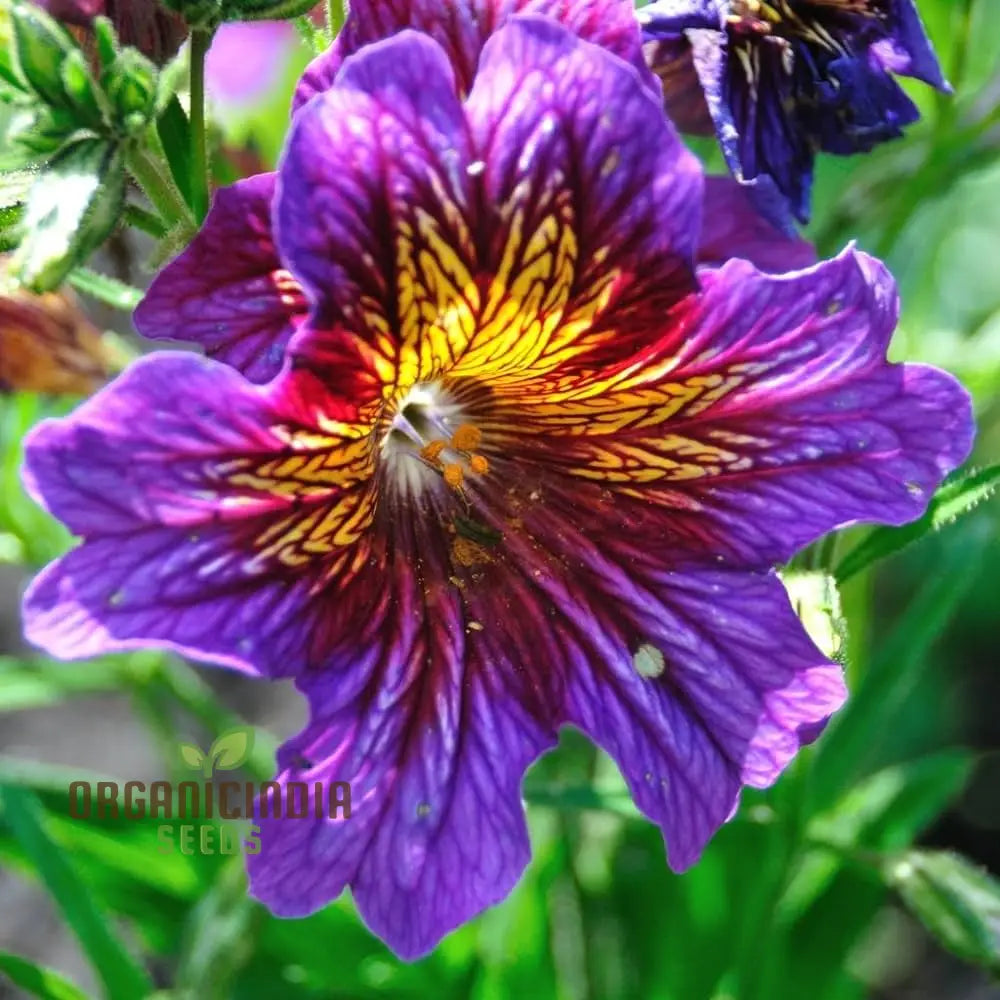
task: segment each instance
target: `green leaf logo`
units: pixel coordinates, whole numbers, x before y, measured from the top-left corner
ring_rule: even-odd
[[[182,759],[187,766],[193,769],[198,769],[202,767],[205,759],[205,754],[197,746],[192,744],[182,743],[179,748]]]
[[[221,770],[234,770],[238,768],[246,761],[252,749],[254,733],[253,729],[248,727],[240,727],[228,731],[219,736],[211,746],[205,766],[210,774],[213,768]]]
[[[181,757],[186,765],[193,769],[201,769],[205,778],[211,778],[215,770],[236,770],[246,761],[252,750],[254,739],[254,730],[249,727],[238,727],[221,734],[213,743],[207,755],[194,744],[182,743],[179,748]]]

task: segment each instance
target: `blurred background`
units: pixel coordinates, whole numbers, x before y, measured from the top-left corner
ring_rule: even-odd
[[[276,744],[301,728],[304,709],[289,685],[257,683],[147,653],[67,666],[44,660],[21,644],[18,595],[37,568],[68,545],[68,537],[22,495],[18,477],[20,440],[34,421],[72,407],[73,397],[10,391],[0,395],[0,950],[20,957],[29,971],[0,958],[0,996],[79,996],[43,966],[71,979],[85,995],[263,998],[421,997],[715,1000],[1000,1000],[1000,895],[981,871],[1000,875],[1000,504],[978,491],[980,503],[941,507],[933,530],[886,560],[842,575],[838,604],[828,582],[807,576],[790,583],[819,634],[845,657],[853,699],[826,733],[770,792],[746,794],[740,812],[684,877],[668,871],[658,830],[636,816],[613,765],[573,732],[529,773],[526,785],[535,860],[509,900],[446,939],[431,957],[412,965],[400,963],[362,927],[346,897],[307,921],[278,921],[246,898],[240,858],[157,853],[157,822],[71,821],[65,813],[68,782],[101,777],[149,781],[183,774],[176,747],[185,740],[206,748],[219,733],[246,720],[259,730],[247,777],[269,776]],[[973,465],[986,468],[1000,459],[1000,0],[920,0],[919,5],[956,94],[951,98],[908,87],[925,114],[904,140],[850,161],[821,157],[810,236],[827,256],[851,240],[887,260],[900,285],[905,308],[893,355],[942,365],[960,376],[975,396],[980,430]],[[207,61],[216,179],[223,183],[274,164],[285,131],[291,87],[309,55],[294,27],[267,23],[222,29]],[[149,242],[125,230],[117,234],[93,267],[137,287],[148,283]],[[128,315],[83,297],[77,301],[94,327],[130,340]],[[872,534],[857,528],[836,542],[840,568]],[[944,849],[972,862],[952,871]],[[711,168],[721,169],[714,151],[699,146]],[[875,544],[896,546],[882,531]]]

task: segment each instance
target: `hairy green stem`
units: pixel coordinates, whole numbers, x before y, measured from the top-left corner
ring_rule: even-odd
[[[133,204],[127,204],[124,211],[124,220],[126,224],[143,232],[157,239],[163,238],[166,234],[167,230],[160,218],[154,213]]]
[[[344,24],[346,18],[345,5],[343,0],[327,0],[327,29],[330,36],[331,40],[337,36]]]
[[[197,226],[189,208],[173,181],[166,163],[153,156],[147,148],[136,146],[129,151],[126,162],[130,173],[164,221],[171,229],[180,225],[190,237],[196,232]]]
[[[71,272],[68,278],[69,283],[77,290],[116,309],[131,312],[139,303],[144,295],[141,291],[114,278],[94,271],[86,267],[78,267]]]
[[[191,185],[192,206],[196,220],[200,225],[208,211],[209,185],[205,119],[205,61],[212,37],[210,32],[199,29],[192,32],[190,50],[190,117],[192,178]]]

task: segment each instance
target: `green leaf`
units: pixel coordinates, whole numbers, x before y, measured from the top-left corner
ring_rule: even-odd
[[[37,965],[13,954],[0,951],[0,972],[16,986],[31,996],[48,1000],[87,1000],[87,996],[80,988],[53,970]]]
[[[15,4],[10,13],[14,52],[21,77],[46,103],[59,107],[65,100],[61,70],[64,59],[77,48],[72,36],[56,21],[39,8],[31,4]]]
[[[841,584],[859,572],[925,536],[953,522],[991,496],[1000,481],[1000,464],[979,470],[969,469],[953,473],[933,497],[924,516],[916,522],[896,528],[882,527],[876,529],[841,561],[836,570],[837,579]]]
[[[587,785],[577,786],[568,786],[548,784],[529,780],[523,789],[523,798],[533,805],[550,807],[561,810],[592,810],[619,814],[631,818],[638,818],[640,814],[633,801],[626,787],[603,789]]]
[[[0,253],[7,252],[16,248],[20,241],[20,234],[22,230],[23,208],[19,205],[0,208]]]
[[[0,787],[0,802],[3,806],[5,820],[80,943],[101,981],[109,1000],[135,1000],[152,992],[152,983],[146,973],[115,935],[106,914],[99,910],[88,889],[71,863],[70,856],[50,837],[43,813],[35,796],[21,788],[9,786]]]
[[[31,170],[11,170],[0,172],[0,252],[5,252],[16,247],[20,240],[20,233],[23,216],[23,207],[35,178],[35,172]]]
[[[64,701],[67,697],[114,690],[121,682],[123,672],[120,664],[112,659],[97,659],[88,663],[86,670],[81,670],[78,665],[43,659],[24,661],[9,657],[0,657],[0,714],[49,706]]]
[[[233,995],[236,977],[257,951],[257,940],[265,914],[262,908],[248,895],[245,871],[241,859],[235,857],[223,867],[215,883],[192,910],[185,927],[182,947],[173,986],[177,994],[211,998],[229,997]]]
[[[836,716],[818,745],[809,785],[810,803],[823,803],[836,800],[850,783],[876,766],[890,739],[893,728],[885,723],[904,711],[930,649],[976,581],[986,552],[979,524],[969,523],[972,530],[954,535],[949,546],[944,547],[936,573],[923,580],[921,588],[901,619],[880,648],[860,684],[843,711]]]
[[[134,310],[144,296],[142,292],[112,277],[96,272],[84,267],[78,267],[70,273],[68,281],[76,290],[119,310],[130,312]]]
[[[157,119],[156,128],[173,177],[186,202],[190,205],[191,195],[191,177],[192,169],[190,124],[177,96],[173,95],[167,103],[162,115]]]
[[[24,218],[24,238],[15,257],[14,271],[26,285],[39,292],[54,289],[103,242],[119,219],[124,205],[125,177],[122,153],[116,146],[99,139],[84,139],[74,143],[58,154],[36,180],[29,195]]]
[[[794,872],[778,906],[778,918],[789,923],[800,917],[830,885],[843,864],[843,858],[860,849],[871,851],[899,850],[910,846],[923,830],[962,792],[972,772],[974,758],[971,751],[948,751],[884,769],[855,785],[832,807],[814,818],[806,829],[806,841],[818,847],[806,853]]]
[[[37,105],[30,108],[20,109],[12,116],[6,132],[5,143],[8,148],[5,162],[18,166],[50,158],[70,142],[73,137],[88,134],[79,128],[75,112],[67,109]]]
[[[205,756],[199,747],[193,744],[182,743],[179,747],[180,754],[182,759],[187,766],[193,769],[200,769],[205,761]]]
[[[254,730],[250,727],[239,727],[222,734],[213,743],[209,752],[209,756],[212,760],[215,768],[221,770],[234,770],[240,767],[248,758],[253,747]]]
[[[883,867],[883,876],[888,885],[895,889],[909,909],[941,944],[961,958],[1000,974],[1000,883],[959,855],[950,852],[913,850],[893,859]]]

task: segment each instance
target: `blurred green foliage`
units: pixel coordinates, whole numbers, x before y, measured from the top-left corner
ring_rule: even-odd
[[[862,158],[821,160],[811,235],[826,254],[852,239],[887,259],[902,288],[903,316],[895,356],[940,363],[959,374],[974,393],[981,428],[973,472],[952,478],[922,523],[903,529],[854,529],[814,551],[786,580],[818,642],[845,659],[852,693],[850,703],[772,791],[751,793],[693,870],[680,877],[668,872],[659,832],[638,816],[612,763],[571,732],[525,781],[535,859],[511,898],[446,939],[432,956],[411,966],[400,962],[364,930],[346,897],[306,921],[279,921],[248,898],[240,858],[159,852],[158,820],[71,820],[67,815],[67,784],[100,776],[11,757],[0,758],[0,862],[48,894],[88,960],[103,997],[262,998],[557,998],[561,1000],[860,1000],[886,984],[892,943],[878,936],[886,906],[905,905],[949,951],[993,974],[1000,968],[1000,890],[993,879],[956,855],[919,848],[920,838],[962,794],[992,747],[969,740],[973,707],[961,701],[960,677],[990,670],[980,651],[991,646],[1000,607],[995,581],[1000,510],[990,496],[1000,460],[1000,283],[995,278],[1000,249],[1000,73],[995,46],[1000,0],[920,0],[922,10],[956,92],[952,99],[913,87],[925,117],[903,140]],[[105,658],[80,667],[27,655],[0,657],[0,714],[30,712],[106,692],[126,695],[163,754],[163,775],[178,774],[177,746],[194,725],[211,741],[243,722],[190,666],[152,653]],[[68,547],[68,536],[27,498],[19,484],[20,443],[31,426],[70,403],[18,395],[0,400],[0,562],[32,571]],[[158,194],[190,203],[191,137],[188,117],[169,86],[158,99],[157,140],[176,189]],[[287,123],[287,91],[307,52],[296,55],[280,93],[213,138],[276,157]],[[27,995],[71,999],[84,995],[63,976],[0,950],[0,972]],[[86,293],[121,307],[133,302],[128,290],[76,269],[74,282]],[[270,776],[275,741],[261,731],[244,769],[249,777]],[[27,188],[23,179],[0,210],[17,209]],[[232,162],[216,150],[215,177],[232,175]],[[142,227],[158,237],[167,233],[152,214]],[[44,59],[31,71],[46,83]]]

